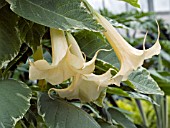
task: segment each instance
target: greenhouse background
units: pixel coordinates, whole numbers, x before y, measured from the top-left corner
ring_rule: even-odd
[[[156,12],[157,16],[164,19],[166,22],[170,22],[170,0],[139,0],[138,3],[139,3],[141,7],[142,8],[137,10],[140,10],[146,12],[150,11],[152,12]],[[103,9],[101,8],[105,7],[112,12],[116,14],[123,12],[125,12],[130,10],[137,9],[135,8],[127,3],[123,2],[124,1],[114,0],[88,0],[88,1],[96,10]]]

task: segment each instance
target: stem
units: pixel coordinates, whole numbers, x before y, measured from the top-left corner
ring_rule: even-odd
[[[162,62],[162,58],[160,54],[158,57],[158,69],[159,71],[163,71],[164,66],[163,66]]]
[[[155,111],[157,119],[156,124],[157,122],[157,127],[160,128],[162,128],[161,124],[162,120],[159,109],[161,109],[161,105],[158,100],[158,98],[155,94],[153,97],[153,98],[156,102],[157,103],[160,105],[159,107],[153,104],[153,107]]]
[[[157,119],[157,127],[160,128],[168,128],[168,109],[167,104],[168,106],[167,101],[167,96],[164,96],[156,95],[152,97],[154,98],[154,99],[160,106],[153,105],[154,108],[156,113]]]
[[[160,112],[159,110],[160,114],[158,115],[161,115],[162,122],[161,120],[162,124],[162,128],[168,128],[168,102],[167,104],[168,100],[167,102],[167,96],[166,95],[164,96],[156,96],[157,99],[159,97],[158,101],[159,100],[158,102],[160,103],[160,108],[159,106]],[[162,58],[160,54],[158,57],[159,57],[158,60],[158,69],[159,71],[163,71],[164,69],[162,62]],[[159,119],[158,121],[160,121]]]
[[[164,100],[163,99],[164,108],[164,112],[165,122],[164,125],[165,123],[165,128],[168,128],[168,103],[167,96],[163,96]]]
[[[148,122],[147,124],[147,119],[145,113],[141,104],[140,100],[136,99],[135,100],[135,101],[137,105],[140,112],[141,118],[142,116],[143,124],[144,128],[147,128],[148,124],[147,126]]]

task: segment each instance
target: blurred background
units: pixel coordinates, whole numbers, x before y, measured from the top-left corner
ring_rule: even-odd
[[[138,0],[141,7],[142,8],[137,10],[140,10],[146,12],[154,12],[158,15],[156,16],[163,19],[167,22],[170,22],[170,0]],[[136,8],[135,8],[132,6],[122,1],[116,0],[88,0],[88,2],[97,10],[105,8],[103,7],[107,8],[107,9],[115,14],[117,14],[128,11],[132,10],[136,10]]]

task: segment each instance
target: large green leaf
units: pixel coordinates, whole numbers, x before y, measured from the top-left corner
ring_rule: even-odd
[[[37,23],[43,25],[53,28],[59,28],[65,30],[80,29],[84,29],[97,31],[100,29],[101,31],[101,26],[94,20],[92,16],[84,7],[81,2],[81,0],[7,0],[11,5],[11,9],[16,13],[21,16],[27,19]]]
[[[23,18],[20,18],[18,22],[18,28],[20,37],[22,41],[26,43],[35,51],[37,48],[37,46],[39,46],[42,39],[42,37],[46,31],[44,26],[34,23]]]
[[[50,128],[100,128],[99,124],[89,115],[85,112],[79,108],[63,100],[58,98],[52,99],[46,94],[45,93],[43,94],[39,94],[38,103],[39,114],[42,116],[45,121],[47,126]]]
[[[135,7],[140,8],[140,5],[138,4],[138,0],[122,0],[120,1],[124,1]]]
[[[99,33],[96,32],[96,33],[88,31],[83,30],[85,31],[80,31],[80,32],[75,34],[75,37],[82,51],[89,57],[93,57],[94,53],[98,50],[101,49],[105,49],[110,50],[112,51],[101,51],[98,56],[98,58],[104,61],[109,63],[118,68],[119,68],[120,64],[119,65],[119,61],[116,55],[112,49],[112,48],[109,43],[107,43],[106,39]]]
[[[15,80],[9,79],[11,80],[1,80],[0,83],[0,127],[3,128],[10,128],[14,127],[14,126],[18,120],[20,120],[24,115],[28,109],[30,105],[31,94],[31,90],[29,89],[27,85],[21,82],[19,82]]]
[[[144,68],[140,67],[142,68],[137,69],[139,70],[134,71],[129,75],[128,79],[132,85],[133,85],[135,90],[142,93],[149,94],[153,94],[162,95],[164,94],[163,91],[162,92],[158,85],[150,75],[148,71]]]
[[[16,26],[17,19],[17,15],[16,15],[11,11],[10,10],[8,6],[4,6],[4,7],[0,9],[0,40],[0,68],[5,64],[11,60],[16,56],[19,51],[20,47],[21,44],[17,35],[17,32],[15,28]]]
[[[170,95],[170,73],[168,72],[158,72],[154,70],[150,70],[151,75],[158,84],[163,91],[164,91],[166,95]]]
[[[123,128],[136,128],[136,126],[122,113],[119,109],[113,108],[109,108],[108,111],[111,115],[112,119],[119,123],[122,127],[123,125]]]

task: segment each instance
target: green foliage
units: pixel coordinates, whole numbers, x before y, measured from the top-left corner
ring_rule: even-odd
[[[118,128],[118,127],[109,123],[103,120],[99,119],[97,120],[101,127],[102,128]]]
[[[52,28],[56,28],[66,30],[80,29],[84,29],[96,31],[101,30],[101,26],[91,17],[93,16],[89,14],[85,8],[81,6],[81,1],[79,0],[53,0],[49,1],[45,0],[38,1],[40,0],[6,0],[11,4],[11,8],[14,12],[23,17],[26,19],[30,20],[39,24],[47,26]]]
[[[143,123],[142,118],[139,112],[139,108],[138,110],[137,105],[134,100],[122,99],[119,100],[115,102],[118,104],[118,107],[131,113],[127,115],[136,123],[134,124],[141,124]],[[147,122],[147,126],[145,127],[151,128],[155,128],[156,126],[156,116],[153,108],[151,104],[150,103],[143,100],[142,99],[141,103],[143,110],[143,114],[147,115],[146,116]],[[144,127],[143,125],[142,127]]]
[[[30,106],[31,92],[27,85],[22,82],[21,82],[14,80],[10,79],[8,80],[0,80],[0,103],[1,101],[0,108],[0,127],[4,128],[11,128],[15,126],[16,122],[22,118],[24,118],[23,117]]]
[[[138,4],[138,0],[121,0],[124,1],[130,4],[135,7],[140,8],[140,5]]]
[[[122,126],[125,128],[136,128],[136,127],[123,113],[118,109],[113,108],[109,108],[108,110],[110,113],[113,119],[117,122]]]
[[[37,48],[40,44],[42,40],[42,36],[44,35],[46,31],[45,32],[45,27],[41,25],[35,23],[22,18],[20,18],[18,22],[18,24],[19,34],[22,41],[26,43],[27,43],[35,52]]]
[[[29,55],[30,56],[32,53],[31,47],[30,49],[24,42],[20,48],[20,50],[16,57],[9,62],[6,67],[3,73],[3,77],[5,77],[8,73],[8,72],[12,71],[16,71],[15,70],[20,63],[25,63],[27,60]]]
[[[39,114],[41,115],[46,123],[47,126],[51,128],[82,128],[100,128],[100,127],[94,119],[89,115],[85,112],[79,108],[63,100],[58,98],[52,99],[46,94],[39,94],[38,105]]]
[[[162,95],[164,94],[163,91],[162,92],[158,85],[154,80],[151,76],[150,78],[149,72],[146,69],[142,68],[140,68],[129,75],[128,79],[132,85],[133,85],[135,90],[142,93],[149,94],[153,94]]]
[[[158,72],[154,70],[150,70],[150,72],[152,76],[158,84],[163,91],[164,91],[166,95],[170,95],[170,82],[169,77],[170,79],[170,73],[168,72]]]
[[[4,66],[5,64],[14,58],[17,54],[19,50],[21,43],[18,37],[16,29],[15,29],[18,16],[16,15],[11,11],[10,12],[9,6],[4,6],[4,7],[0,9],[0,18],[1,16],[0,25],[0,67]]]
[[[56,97],[49,97],[47,94],[48,89],[54,87],[48,83],[44,80],[33,81],[29,80],[28,68],[29,66],[29,61],[46,58],[51,64],[51,49],[49,27],[73,32],[75,38],[84,54],[87,61],[91,59],[96,51],[100,49],[108,49],[99,52],[98,58],[95,63],[95,69],[93,73],[99,75],[104,73],[111,68],[113,77],[117,73],[120,67],[120,63],[114,51],[100,31],[103,31],[102,27],[97,23],[93,17],[91,12],[83,5],[82,0],[5,0],[0,0],[0,59],[0,114],[0,127],[13,127],[18,120],[16,127],[26,127],[30,128],[34,127],[67,128],[129,128],[143,127],[145,123],[143,118],[146,111],[146,116],[148,120],[148,128],[155,128],[155,117],[162,118],[162,125],[158,124],[159,128],[165,128],[166,118],[165,113],[167,112],[166,107],[166,98],[159,96],[155,99],[155,95],[163,95],[163,90],[167,96],[170,94],[169,89],[170,68],[169,64],[170,60],[169,52],[170,42],[170,33],[168,30],[169,26],[161,20],[158,20],[161,29],[160,42],[162,46],[162,51],[160,56],[144,62],[145,68],[140,68],[130,74],[128,80],[121,83],[121,87],[115,87],[115,85],[111,85],[104,91],[100,95],[97,101],[86,103],[82,103],[78,100],[67,100]],[[143,12],[135,11],[123,13],[116,15],[111,13],[106,8],[100,12],[111,20],[113,27],[125,29],[128,34],[130,30],[134,29],[133,36],[127,34],[128,42],[140,49],[142,45],[143,38],[136,38],[136,29],[143,34],[149,29],[148,37],[146,41],[146,46],[154,41],[157,37],[157,28],[155,20],[149,18],[153,14]],[[69,86],[72,79],[68,79],[61,84],[54,86],[57,88],[64,88]],[[136,7],[140,7],[137,0],[122,0]],[[135,105],[134,101],[139,101],[142,100],[147,101],[147,103],[140,105]],[[144,109],[144,112],[140,115],[136,106],[141,110]],[[151,77],[146,68],[155,70],[150,70]],[[15,78],[24,82],[12,80]],[[123,107],[119,105],[121,100]],[[153,107],[155,108],[156,115],[155,115]],[[29,89],[25,83],[28,83]],[[37,90],[39,93],[37,97]]]
[[[160,41],[163,51],[164,49],[166,53],[167,52],[169,55],[170,53],[170,41],[168,40],[164,40]]]
[[[107,49],[111,51],[101,51],[97,58],[98,58],[106,62],[107,62],[116,67],[119,68],[119,61],[116,55],[113,51],[112,48],[109,43],[108,44],[106,40],[100,33],[96,33],[88,31],[81,31],[75,34],[76,41],[78,42],[78,43],[81,49],[88,57],[92,57],[97,50],[102,49]]]
[[[129,91],[125,91],[119,88],[113,88],[109,87],[107,90],[107,93],[117,95],[124,97],[132,98],[133,100],[133,98],[136,99],[144,100],[148,101],[153,104],[158,105],[155,101],[148,96],[147,96],[143,94],[138,93]]]

